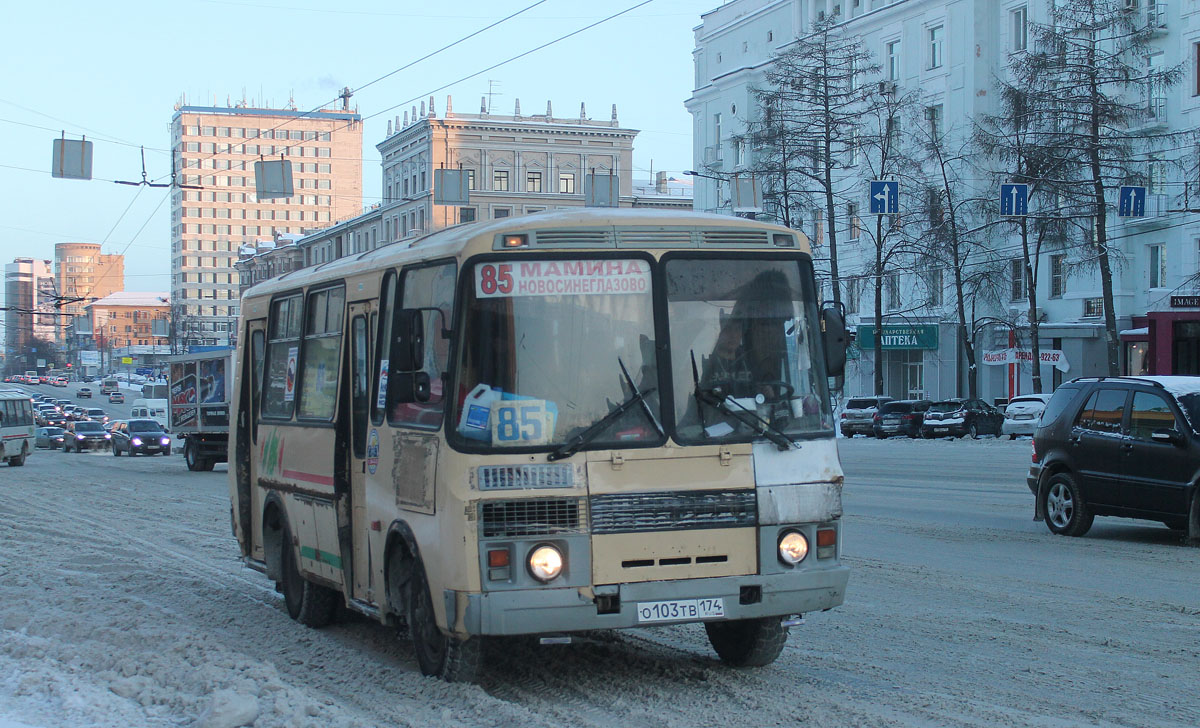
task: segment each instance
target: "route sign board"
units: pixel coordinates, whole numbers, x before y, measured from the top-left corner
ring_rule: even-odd
[[[899,213],[898,204],[898,193],[899,185],[898,181],[870,181],[869,214],[886,214],[891,215]]]
[[[1145,217],[1146,211],[1146,198],[1147,188],[1143,186],[1122,186],[1119,191],[1118,206],[1118,217]]]
[[[1005,216],[1026,216],[1028,212],[1028,184],[1000,184],[1000,215]]]

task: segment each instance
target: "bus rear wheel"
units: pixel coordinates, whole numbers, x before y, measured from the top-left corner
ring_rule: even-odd
[[[437,677],[449,682],[475,682],[478,678],[482,662],[482,637],[476,637],[463,640],[454,635],[444,633],[437,624],[431,596],[423,567],[417,564],[409,581],[408,610],[408,621],[415,654],[423,675]]]
[[[733,666],[765,666],[775,661],[781,653],[787,640],[788,631],[782,624],[782,617],[767,617],[762,618],[717,622],[706,622],[705,627],[710,643],[722,661]]]
[[[318,628],[326,626],[332,622],[338,605],[337,601],[339,594],[334,590],[315,584],[307,579],[301,574],[295,561],[294,550],[290,534],[285,531],[281,547],[282,588],[288,613],[291,618],[309,627]]]
[[[27,443],[22,445],[22,449],[19,455],[11,457],[8,461],[10,467],[19,467],[24,465],[28,452],[28,446]]]

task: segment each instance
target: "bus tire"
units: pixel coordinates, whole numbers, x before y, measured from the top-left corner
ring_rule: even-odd
[[[706,622],[705,627],[710,643],[722,661],[728,665],[740,667],[749,666],[755,667],[768,665],[776,660],[783,650],[788,634],[787,629],[782,624],[782,617],[765,617],[761,618],[716,622]]]
[[[22,449],[19,455],[11,457],[8,462],[10,467],[20,467],[24,465],[28,452],[28,443],[22,443]]]
[[[339,595],[336,591],[311,582],[300,573],[296,562],[290,533],[285,530],[282,538],[280,559],[282,575],[282,587],[287,611],[291,618],[309,627],[318,628],[326,626],[332,622],[337,608]]]
[[[477,682],[482,662],[482,637],[462,639],[452,634],[446,634],[437,625],[430,592],[422,564],[416,564],[409,582],[408,607],[408,621],[415,654],[423,675],[437,677],[448,682]]]
[[[214,465],[213,461],[207,458],[201,457],[198,452],[198,447],[191,438],[185,440],[184,451],[185,462],[190,471],[211,471]]]

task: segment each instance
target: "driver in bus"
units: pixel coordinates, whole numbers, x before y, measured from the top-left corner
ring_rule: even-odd
[[[730,315],[721,317],[721,326],[712,355],[708,358],[702,384],[707,387],[726,387],[726,394],[736,397],[754,397],[760,393],[769,401],[774,401],[787,394],[785,386],[791,383],[786,369],[788,361],[785,323],[793,317],[790,303],[794,297],[784,276],[777,271],[764,271],[742,288]]]

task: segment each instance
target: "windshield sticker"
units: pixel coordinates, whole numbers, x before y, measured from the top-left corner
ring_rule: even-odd
[[[386,406],[386,402],[388,381],[389,359],[381,359],[380,367],[379,384],[376,405],[376,409],[384,409]]]
[[[492,404],[490,410],[492,444],[514,446],[544,445],[553,441],[557,413],[557,409],[554,403],[536,399],[506,399]]]
[[[526,261],[511,263],[487,263],[476,266],[475,281],[475,293],[478,298],[488,298],[530,296],[647,294],[650,290],[650,267],[645,260],[582,260],[578,261]]]
[[[293,346],[288,348],[285,385],[283,398],[285,402],[290,402],[294,400],[295,396],[295,388],[297,369],[297,365],[298,347]]]

